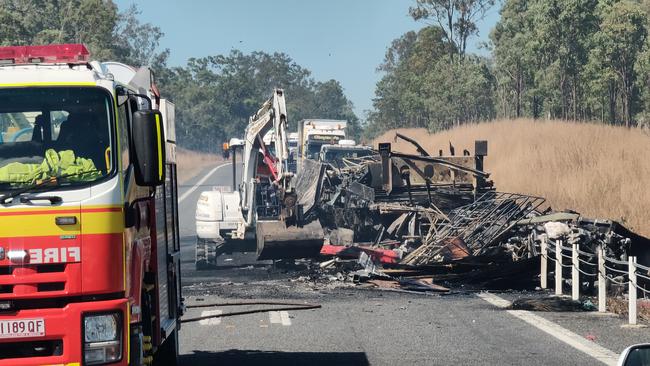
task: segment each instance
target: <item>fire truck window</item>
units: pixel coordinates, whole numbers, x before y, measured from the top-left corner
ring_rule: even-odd
[[[119,137],[120,151],[122,166],[122,171],[126,171],[128,168],[130,163],[129,144],[129,129],[128,110],[127,103],[123,103],[122,105],[118,107],[118,127]]]
[[[116,152],[112,149],[111,130],[113,104],[109,93],[99,88],[85,87],[34,87],[30,88],[8,88],[0,89],[0,192],[29,185],[51,176],[67,176],[58,184],[73,185],[94,181],[114,171],[113,157]]]

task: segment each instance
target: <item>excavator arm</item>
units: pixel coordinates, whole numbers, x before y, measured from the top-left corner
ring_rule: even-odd
[[[295,188],[295,176],[288,168],[289,159],[287,127],[287,114],[283,89],[275,89],[272,95],[250,119],[243,140],[233,138],[228,145],[232,149],[236,148],[242,152],[242,161],[243,167],[240,171],[240,185],[229,192],[213,191],[203,192],[197,204],[196,220],[197,224],[196,264],[198,268],[206,264],[215,264],[219,254],[226,251],[247,251],[254,240],[257,249],[258,259],[288,259],[318,256],[323,243],[323,229],[317,220],[310,223],[299,222],[298,195]],[[238,170],[235,161],[238,154],[232,151],[234,171]],[[237,179],[233,179],[234,186]]]
[[[283,90],[275,89],[273,94],[251,118],[245,132],[244,163],[242,182],[240,189],[243,205],[242,210],[246,217],[246,227],[250,228],[255,227],[256,233],[258,255],[260,259],[298,258],[318,255],[323,242],[323,230],[318,222],[298,227],[297,225],[295,204],[297,199],[293,183],[294,174],[288,171],[289,153],[288,149],[286,104]],[[268,168],[268,177],[260,177],[259,168]],[[243,224],[238,231],[238,236],[243,237],[245,228]]]
[[[288,149],[287,134],[286,132],[287,122],[286,106],[283,89],[275,89],[271,98],[267,100],[257,112],[257,113],[250,117],[248,126],[245,131],[244,164],[244,174],[242,181],[248,181],[255,178],[256,174],[256,169],[259,163],[258,158],[260,152],[264,156],[264,161],[267,165],[274,173],[275,180],[279,183],[286,178],[287,174]],[[274,151],[270,151],[263,141],[265,137],[270,139],[274,146]]]

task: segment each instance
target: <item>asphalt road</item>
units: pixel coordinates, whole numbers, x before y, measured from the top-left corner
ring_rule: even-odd
[[[427,295],[363,289],[321,281],[311,281],[305,268],[277,268],[268,262],[256,262],[251,252],[220,256],[218,268],[197,272],[194,268],[194,210],[200,191],[231,184],[231,166],[227,165],[213,172],[207,180],[203,178],[211,169],[206,170],[180,188],[181,198],[188,191],[180,205],[183,284],[186,304],[204,304],[227,301],[252,300],[278,300],[321,304],[323,308],[314,310],[267,312],[184,324],[181,333],[181,364],[190,366],[225,365],[522,365],[590,365],[607,364],[597,360],[590,346],[599,347],[613,356],[629,344],[650,341],[650,330],[622,328],[623,319],[612,316],[598,316],[592,313],[535,313],[537,317],[528,322],[482,299],[475,293],[459,290],[450,295]],[[540,329],[537,324],[547,322],[562,327],[587,344],[583,349],[550,330]],[[217,314],[263,307],[264,306],[220,307],[190,310],[186,316]],[[518,292],[500,294],[505,299],[539,295]],[[202,185],[194,187],[202,179]]]

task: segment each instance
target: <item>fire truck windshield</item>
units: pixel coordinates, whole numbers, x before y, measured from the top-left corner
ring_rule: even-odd
[[[102,178],[114,171],[111,134],[111,110],[112,102],[109,93],[99,88],[89,87],[26,87],[24,88],[0,88],[0,191],[6,191],[28,187],[51,177],[66,177],[59,180],[57,184],[73,185],[89,183]]]

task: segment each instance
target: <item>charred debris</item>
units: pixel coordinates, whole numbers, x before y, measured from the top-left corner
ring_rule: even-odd
[[[563,239],[579,244],[581,251],[594,254],[590,260],[595,260],[596,247],[603,244],[609,257],[624,259],[632,252],[647,252],[648,240],[631,232],[615,221],[587,219],[574,212],[554,212],[545,203],[545,198],[497,191],[482,165],[488,150],[487,141],[476,141],[473,154],[466,150],[456,156],[450,144],[450,154],[430,155],[418,142],[398,133],[394,139],[402,139],[413,144],[419,154],[407,154],[393,151],[391,143],[380,143],[374,155],[362,158],[348,158],[335,166],[307,159],[297,182],[298,202],[302,209],[302,223],[319,220],[326,232],[326,240],[320,254],[326,258],[317,267],[319,275],[340,280],[347,279],[373,286],[421,291],[445,292],[459,286],[481,289],[519,289],[534,288],[538,285],[540,244],[542,239],[553,240]]]

